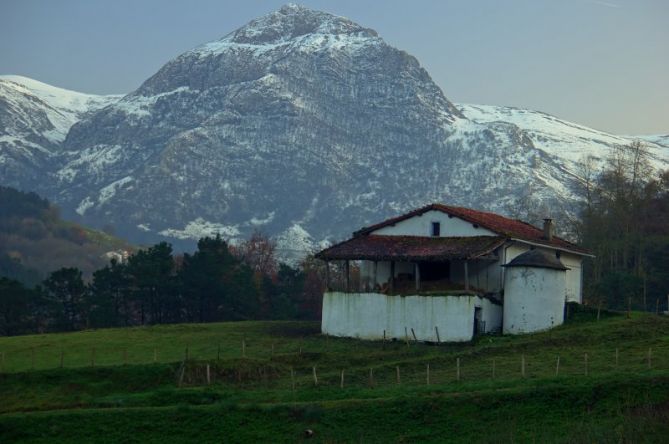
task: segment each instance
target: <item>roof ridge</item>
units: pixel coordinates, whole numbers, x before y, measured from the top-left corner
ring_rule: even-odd
[[[559,247],[581,252],[587,251],[572,242],[555,235],[552,240],[543,239],[543,229],[520,219],[514,219],[492,212],[463,207],[447,205],[442,203],[431,203],[406,213],[363,228],[353,233],[354,237],[366,235],[384,227],[398,223],[409,218],[421,215],[430,210],[438,211],[480,226],[510,239],[514,238],[529,242],[534,242],[548,246]]]

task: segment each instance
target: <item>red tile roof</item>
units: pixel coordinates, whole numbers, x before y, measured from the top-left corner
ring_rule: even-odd
[[[461,207],[449,206],[441,204],[431,204],[402,215],[362,229],[356,232],[354,236],[365,235],[384,227],[391,225],[432,210],[439,211],[487,229],[499,235],[512,239],[517,239],[567,250],[579,253],[589,254],[587,251],[570,242],[555,236],[549,241],[544,238],[543,230],[523,221],[511,219],[497,214]]]
[[[490,236],[456,237],[435,237],[376,235],[360,235],[319,252],[315,257],[326,260],[385,260],[408,261],[428,260],[432,261],[462,259],[471,259],[488,254],[505,242],[507,238]]]

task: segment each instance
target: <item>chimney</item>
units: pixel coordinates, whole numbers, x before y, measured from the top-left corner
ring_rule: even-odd
[[[549,241],[553,240],[553,232],[554,228],[553,223],[553,219],[549,218],[545,218],[544,220],[543,229],[543,238]]]

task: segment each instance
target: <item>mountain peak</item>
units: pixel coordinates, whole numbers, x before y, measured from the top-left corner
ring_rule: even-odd
[[[376,37],[377,33],[371,29],[365,28],[353,22],[347,18],[316,10],[300,5],[290,3],[283,6],[278,10],[253,20],[225,37],[224,39],[235,43],[250,44],[263,44],[278,43],[309,34],[351,35],[352,34]]]

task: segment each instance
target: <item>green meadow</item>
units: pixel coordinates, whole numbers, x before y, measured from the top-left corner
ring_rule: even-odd
[[[630,317],[603,313],[599,321],[593,312],[575,312],[570,322],[549,332],[519,336],[483,336],[468,344],[420,344],[407,337],[397,341],[375,342],[321,336],[318,322],[252,322],[168,325],[0,338],[0,442],[378,442],[667,442],[669,438],[669,317],[636,313]]]

